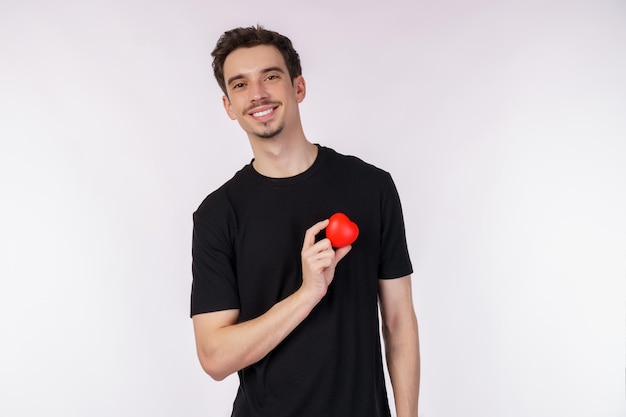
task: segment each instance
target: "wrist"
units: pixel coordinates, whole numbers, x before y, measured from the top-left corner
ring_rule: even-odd
[[[302,302],[308,305],[312,308],[316,306],[326,294],[326,289],[322,288],[319,288],[315,286],[307,285],[304,282],[296,292],[296,294]]]

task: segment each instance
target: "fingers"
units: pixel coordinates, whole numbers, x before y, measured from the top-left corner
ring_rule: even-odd
[[[335,258],[335,255],[331,248],[326,248],[321,251],[310,254],[306,261],[311,270],[317,272],[321,272],[327,268],[331,267]]]
[[[315,243],[315,238],[318,233],[328,226],[329,220],[327,219],[317,223],[310,228],[306,231],[304,240],[303,249],[303,253],[307,249],[311,248]]]
[[[344,258],[353,247],[350,245],[340,248],[334,249],[329,239],[323,239],[318,242],[314,241],[317,235],[330,224],[328,218],[315,224],[306,231],[302,251],[302,258],[311,268],[314,264],[318,268],[326,268],[330,267],[334,268],[340,260]]]
[[[349,245],[344,247],[336,249],[335,254],[335,264],[336,264],[344,257],[349,253],[353,246]]]
[[[302,249],[302,256],[303,260],[307,260],[308,262],[312,262],[317,261],[323,259],[334,259],[335,255],[331,244],[328,239],[323,239],[316,243],[308,241],[308,237],[305,238],[305,243]]]
[[[330,220],[326,219],[315,224],[306,231],[301,254],[302,258],[302,289],[308,293],[313,295],[317,302],[323,298],[327,292],[329,286],[333,280],[336,266],[339,261],[351,250],[351,246],[334,249],[328,237],[316,242],[316,236],[324,229],[328,226]]]

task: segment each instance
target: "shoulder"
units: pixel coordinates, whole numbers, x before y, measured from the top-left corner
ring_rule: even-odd
[[[245,189],[249,189],[249,184],[251,180],[250,175],[250,165],[246,165],[231,178],[219,187],[206,196],[202,201],[195,212],[193,217],[208,217],[229,211],[233,203],[232,201],[244,192]]]
[[[353,177],[363,180],[371,181],[374,183],[388,184],[391,180],[391,176],[389,172],[366,161],[357,156],[344,154],[338,152],[331,148],[321,146],[319,151],[323,153],[329,167],[344,176]]]

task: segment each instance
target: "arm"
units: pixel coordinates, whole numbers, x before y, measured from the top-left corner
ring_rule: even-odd
[[[249,321],[237,323],[239,310],[227,310],[194,315],[193,322],[198,357],[203,369],[215,380],[221,380],[233,373],[260,360],[279,344],[309,313],[316,303],[313,297],[308,295],[302,289],[287,298],[276,304],[263,315]]]
[[[386,359],[393,390],[397,417],[417,417],[420,376],[420,361],[418,327],[412,300],[411,277],[407,276],[402,278],[385,280],[379,280],[379,294],[382,323],[383,338],[385,343]]]
[[[350,246],[334,251],[328,238],[315,243],[315,236],[328,225],[328,220],[323,220],[307,230],[302,250],[303,284],[295,293],[276,304],[260,317],[237,324],[239,310],[227,310],[194,315],[193,322],[198,357],[203,368],[213,379],[220,380],[233,373],[262,359],[293,331],[309,314],[326,293],[328,286],[332,281],[336,265],[351,250]]]

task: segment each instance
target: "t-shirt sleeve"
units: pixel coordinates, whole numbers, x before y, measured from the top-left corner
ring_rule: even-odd
[[[379,264],[379,271],[378,275],[380,279],[389,279],[398,278],[409,275],[413,272],[407,245],[404,220],[399,194],[391,176],[387,173],[387,184],[383,191],[381,203],[382,222],[381,225],[381,248]]]
[[[227,215],[215,213],[200,213],[196,211],[193,216],[192,253],[192,274],[193,278],[191,296],[191,316],[202,313],[231,309],[236,309],[240,308],[235,269],[235,261],[231,236],[233,232]]]

